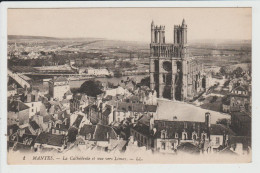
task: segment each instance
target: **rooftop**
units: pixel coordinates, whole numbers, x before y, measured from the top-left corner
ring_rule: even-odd
[[[161,120],[169,120],[171,121],[176,115],[177,119],[173,119],[176,121],[190,121],[201,122],[205,122],[205,113],[208,112],[211,114],[211,124],[215,124],[218,119],[222,119],[224,118],[229,119],[232,117],[228,114],[222,113],[210,110],[205,109],[183,102],[164,100],[158,100],[158,103],[157,114],[154,119]]]

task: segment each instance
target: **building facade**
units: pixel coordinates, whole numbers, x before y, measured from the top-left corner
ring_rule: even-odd
[[[165,26],[155,26],[153,21],[151,27],[151,33],[150,56],[150,88],[157,91],[158,97],[162,98],[168,98],[168,99],[184,101],[192,98],[201,91],[206,88],[206,79],[202,72],[203,68],[203,64],[198,64],[194,59],[190,57],[188,52],[187,35],[187,26],[184,19],[183,20],[182,25],[174,25],[174,44],[169,44],[165,43]]]
[[[62,100],[63,100],[65,93],[70,90],[70,87],[69,82],[66,78],[61,76],[62,77],[54,77],[54,79],[50,81],[49,82],[49,93],[53,99],[56,99],[61,101]]]

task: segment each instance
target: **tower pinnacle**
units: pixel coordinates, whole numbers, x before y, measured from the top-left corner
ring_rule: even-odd
[[[185,19],[183,17],[182,26],[186,25]]]

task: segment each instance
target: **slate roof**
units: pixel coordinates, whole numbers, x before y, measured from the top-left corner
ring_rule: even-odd
[[[75,142],[76,141],[76,137],[78,133],[78,129],[73,127],[74,126],[71,126],[68,131],[68,142]]]
[[[247,91],[244,87],[240,86],[235,87],[233,90],[242,91]]]
[[[8,113],[9,111],[12,112],[16,112],[25,110],[31,108],[23,103],[24,102],[18,101],[12,101],[12,102],[8,104]]]
[[[203,131],[206,133],[208,132],[208,128],[206,124],[204,122],[200,122],[182,121],[169,121],[159,120],[155,120],[154,122],[154,126],[156,129],[155,137],[157,138],[161,138],[161,131],[163,131],[163,130],[167,132],[167,137],[165,138],[174,139],[175,137],[175,133],[177,133],[179,138],[180,136],[181,138],[182,133],[185,130],[187,133],[187,137],[188,139],[192,139],[192,133],[195,131],[199,136]],[[185,127],[186,125],[186,129]]]
[[[13,150],[16,151],[23,152],[27,152],[31,150],[32,148],[31,147],[33,146],[22,144],[24,143],[16,143],[14,146]]]
[[[50,115],[48,114],[46,115],[44,115],[43,118],[43,122],[48,122],[54,118]]]
[[[14,124],[13,125],[9,125],[7,128],[8,130],[7,131],[8,137],[10,134],[10,129],[12,129],[13,133],[16,133],[18,131],[19,127],[18,125]]]
[[[79,134],[79,135],[84,136],[90,134],[93,136],[93,135],[95,131],[96,126],[94,125],[86,125],[86,124],[80,129]]]
[[[238,155],[238,154],[231,150],[230,147],[227,147],[222,150],[218,152],[221,154],[225,154],[232,155]]]
[[[119,102],[118,105],[117,110],[119,111],[126,112],[130,111],[135,112],[156,112],[157,108],[157,106],[155,105],[147,105],[140,103],[131,103],[123,102]]]
[[[18,134],[18,142],[23,143],[25,142],[26,144],[25,145],[33,146],[36,138],[38,137],[35,135],[27,134],[23,134],[21,138]],[[29,142],[30,140],[30,144]]]
[[[75,128],[79,128],[81,122],[83,118],[83,116],[82,115],[78,115],[72,126],[77,127]]]
[[[102,115],[107,117],[108,116],[109,116],[111,112],[111,108],[107,106],[106,107],[106,108],[104,112],[103,111]]]
[[[67,131],[69,129],[69,125],[61,124],[57,123],[55,128],[54,126],[53,129],[64,131]]]
[[[84,125],[81,129],[79,133],[79,135],[83,136],[87,136],[87,135],[91,134],[91,139],[89,140],[96,141],[108,141],[110,139],[117,139],[117,135],[113,128],[112,127],[99,124],[95,125]]]
[[[117,139],[117,135],[113,129],[112,127],[99,124],[96,125],[96,129],[95,131],[93,140],[100,141],[108,141],[110,137],[112,139]],[[108,133],[108,137],[107,135]]]
[[[34,121],[30,121],[29,123],[31,127],[35,130],[39,129],[41,127]]]
[[[88,100],[88,98],[86,94],[78,93],[74,95],[74,99],[79,100],[81,102],[87,102]]]
[[[242,143],[243,144],[243,148],[246,149],[248,148],[246,147],[251,147],[251,137],[245,136],[230,136],[228,139],[228,144],[230,145],[238,143]]]
[[[11,85],[8,86],[8,91],[14,91],[16,89]]]
[[[45,144],[54,146],[58,146],[61,147],[63,144],[65,136],[63,135],[58,135],[47,133],[41,133],[36,139],[35,143]]]
[[[157,105],[145,105],[145,110],[148,112],[156,112],[157,110]]]
[[[150,127],[146,125],[141,123],[138,123],[131,128],[133,129],[139,133],[140,133],[148,137],[151,135]]]

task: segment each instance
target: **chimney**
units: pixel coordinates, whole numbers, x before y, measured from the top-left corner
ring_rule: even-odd
[[[206,112],[205,115],[205,122],[208,128],[209,126],[210,128],[211,122],[211,116],[209,112]]]
[[[152,114],[150,117],[150,130],[153,130],[154,128],[154,116]]]
[[[31,94],[27,94],[27,102],[31,102],[32,100],[32,95]]]
[[[130,141],[133,145],[134,141],[134,137],[132,136],[130,136]]]
[[[39,95],[37,91],[35,94],[35,101],[38,102],[39,100]]]

